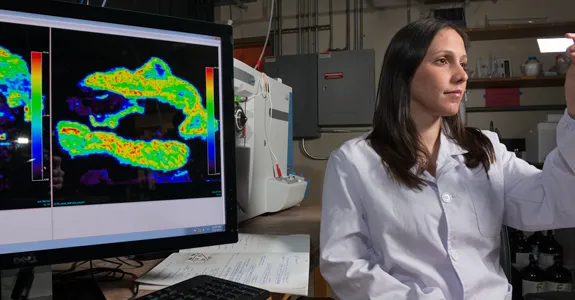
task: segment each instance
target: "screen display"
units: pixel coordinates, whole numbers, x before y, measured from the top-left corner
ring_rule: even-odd
[[[0,10],[0,254],[180,236],[225,230],[221,103],[221,41],[216,37]]]

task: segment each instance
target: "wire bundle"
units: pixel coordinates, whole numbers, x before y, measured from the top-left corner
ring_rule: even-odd
[[[123,259],[119,257],[115,257],[118,262],[106,259],[98,259],[101,261],[115,265],[115,267],[93,267],[93,260],[73,263],[69,269],[59,272],[55,271],[53,277],[55,281],[64,282],[69,281],[90,279],[97,282],[110,282],[123,280],[126,276],[130,276],[133,281],[138,277],[133,273],[121,269],[124,266],[128,266],[132,268],[140,268],[144,266],[143,262],[133,259]],[[138,286],[137,284],[133,286],[132,291],[133,296],[129,299],[134,299],[138,292]],[[88,263],[91,264],[89,268],[81,270],[76,270],[81,266]],[[127,262],[129,261],[133,261],[135,263]]]

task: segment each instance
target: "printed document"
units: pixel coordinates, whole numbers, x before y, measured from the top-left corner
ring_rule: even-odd
[[[268,290],[275,293],[285,293],[308,296],[310,239],[308,235],[268,235],[240,234],[238,243],[232,244],[190,249],[186,249],[171,255],[146,274],[136,280],[140,285],[140,289],[160,289],[199,275],[205,274]]]

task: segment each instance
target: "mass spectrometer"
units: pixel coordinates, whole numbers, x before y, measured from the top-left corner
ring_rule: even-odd
[[[282,83],[280,79],[271,78],[235,58],[234,63],[235,116],[236,132],[236,169],[238,201],[238,221],[246,220],[265,213],[275,212],[295,206],[303,200],[307,186],[305,178],[293,174],[293,153],[291,127],[292,88]]]

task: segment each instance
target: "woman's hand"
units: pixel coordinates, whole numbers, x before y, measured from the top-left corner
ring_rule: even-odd
[[[569,114],[571,118],[575,119],[575,44],[574,44],[567,48],[566,54],[571,60],[571,64],[567,72],[566,77],[565,86],[565,90],[567,109]],[[575,33],[567,33],[564,37],[575,40]]]

